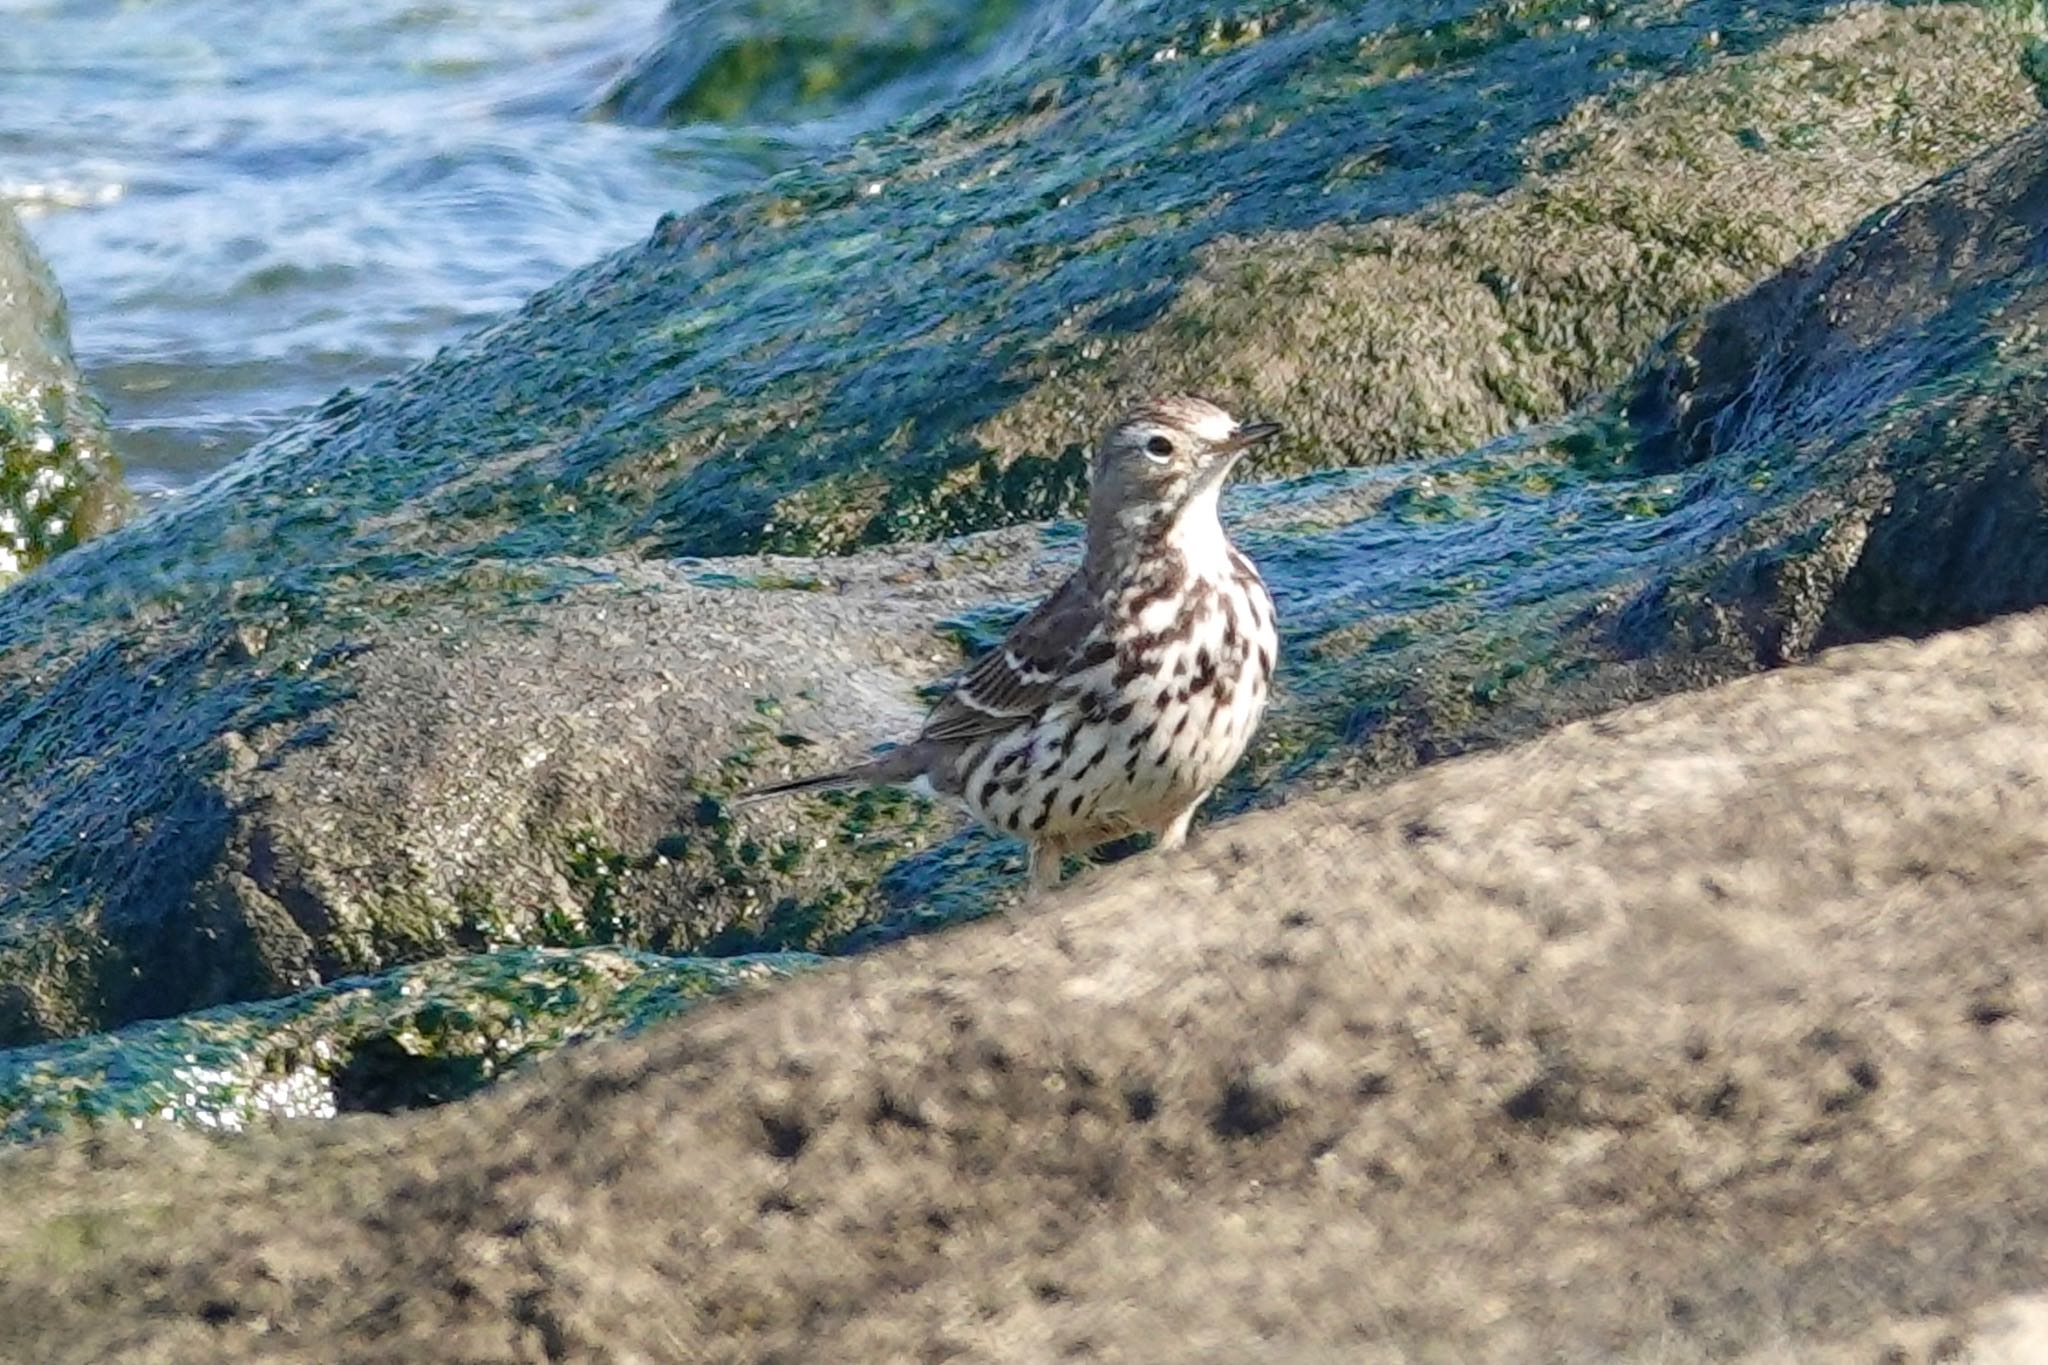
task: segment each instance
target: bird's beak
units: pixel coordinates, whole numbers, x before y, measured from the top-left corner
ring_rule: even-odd
[[[1277,422],[1254,422],[1240,425],[1224,448],[1228,452],[1240,452],[1278,436],[1284,429]]]

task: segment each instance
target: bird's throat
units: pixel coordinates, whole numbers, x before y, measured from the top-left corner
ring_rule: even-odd
[[[1135,502],[1117,510],[1113,517],[1089,520],[1086,564],[1090,579],[1099,584],[1120,582],[1165,557],[1179,558],[1198,576],[1224,572],[1229,562],[1229,544],[1219,518],[1218,507],[1221,485],[1219,479],[1177,504]]]

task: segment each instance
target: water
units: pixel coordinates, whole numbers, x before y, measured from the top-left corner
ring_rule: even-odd
[[[110,410],[133,483],[146,494],[173,491],[218,467],[297,411],[402,367],[598,256],[645,236],[658,216],[752,182],[844,127],[776,130],[629,128],[584,114],[618,71],[660,36],[661,0],[12,0],[0,0],[0,195],[14,201],[69,295],[77,354]]]

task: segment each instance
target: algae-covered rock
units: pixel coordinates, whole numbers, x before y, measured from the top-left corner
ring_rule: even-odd
[[[2030,107],[2013,16],[1971,8],[1698,4],[1681,10],[1485,5],[1411,24],[1376,8],[1115,6],[933,115],[662,230],[398,381],[337,399],[203,489],[12,590],[0,643],[0,1042],[47,1039],[495,945],[624,945],[673,954],[841,947],[987,909],[1010,887],[1012,851],[905,799],[864,793],[737,814],[722,799],[751,777],[835,761],[914,724],[921,692],[1072,561],[1071,526],[824,559],[683,554],[890,542],[1056,514],[1073,503],[1081,439],[1114,389],[1214,353],[1215,327],[1189,322],[1238,285],[1256,302],[1234,344],[1258,369],[1212,375],[1297,425],[1296,464],[1369,462],[1553,415],[1632,356],[1680,310],[1738,284],[2017,120]],[[1765,429],[1687,467],[1636,462],[1655,425],[1617,406],[1442,463],[1320,473],[1245,491],[1230,508],[1277,587],[1289,633],[1282,705],[1220,812],[1310,785],[1355,780],[1798,653],[1824,627],[1837,585],[1888,524],[1868,471],[1912,463],[1938,438],[1957,486],[1983,486],[1997,406],[2032,412],[2034,276],[2007,274],[1996,310],[1970,262],[1907,244],[1949,293],[1966,347],[1903,348],[1883,377],[1891,420]],[[1487,342],[1464,328],[1468,299],[1416,289],[1464,252],[1503,302]],[[1259,351],[1257,317],[1296,323],[1405,318],[1358,352],[1336,322]],[[1955,230],[2020,231],[2010,202],[1982,198]],[[2038,179],[2038,134],[2000,154],[2014,184]],[[1467,401],[1513,372],[1549,377],[1512,402]],[[1828,372],[1859,393],[1873,376],[1848,358]],[[1967,593],[1931,603],[1935,618],[1983,609]],[[1257,286],[1265,260],[1313,265]],[[1421,262],[1417,242],[1469,243]]]
[[[72,357],[64,301],[58,285],[11,210],[0,201],[0,587],[49,558],[121,522],[130,504],[108,441],[103,411],[88,391]]]
[[[220,1008],[79,1039],[0,1052],[0,1143],[50,1135],[78,1121],[144,1123],[152,1119],[236,1131],[259,1119],[331,1116],[338,1112],[411,1108],[460,1098],[525,1062],[573,1041],[631,1032],[676,1014],[696,1001],[744,983],[781,976],[806,964],[801,956],[670,959],[618,948],[510,951],[451,957],[366,978],[350,978],[273,1001]]]
[[[1064,523],[832,559],[753,558],[657,563],[618,557],[439,562],[389,543],[431,529],[403,520],[363,529],[361,575],[282,576],[206,610],[148,619],[56,675],[57,684],[150,699],[123,727],[24,713],[0,734],[13,756],[40,749],[67,781],[12,779],[33,800],[1,865],[15,894],[0,964],[12,1037],[61,1034],[492,944],[622,943],[664,953],[833,949],[985,911],[1014,883],[1014,848],[901,795],[856,792],[735,812],[724,799],[751,780],[838,763],[915,726],[926,681],[959,664],[1072,563],[1078,542]],[[1887,209],[1841,244],[1671,339],[1637,380],[1582,417],[1438,462],[1319,474],[1237,490],[1227,508],[1280,600],[1283,672],[1270,722],[1213,810],[1225,814],[1292,791],[1368,780],[1631,700],[1798,658],[1819,643],[1907,622],[1924,628],[2048,600],[2040,452],[2048,355],[2048,124]],[[1997,566],[1968,567],[1984,527],[1997,528]],[[109,808],[104,770],[117,754],[128,805]]]
[[[965,80],[1003,35],[1033,10],[1027,0],[837,0],[671,0],[663,20],[664,37],[616,79],[596,104],[599,112],[628,123],[779,123],[842,114],[859,105],[868,122]],[[1064,19],[1060,5],[1047,4],[1046,27]]]
[[[2048,592],[2048,377],[2040,363],[2048,254],[2048,132],[2039,126],[2003,149],[1894,204],[1870,227],[1668,338],[1634,384],[1625,409],[1640,437],[1632,463],[1647,470],[1698,471],[1735,452],[1759,448],[1803,454],[1832,440],[1841,481],[1756,521],[1752,536],[1825,539],[1823,578],[1772,583],[1788,614],[1768,629],[1778,656],[1795,657],[1812,646],[1891,633],[1921,633],[2038,604]],[[1730,572],[1785,579],[1786,567],[1761,552],[1740,559]],[[1843,520],[1832,509],[1845,496],[1864,512]],[[1730,577],[1720,586],[1732,596],[1747,596],[1748,585]]]

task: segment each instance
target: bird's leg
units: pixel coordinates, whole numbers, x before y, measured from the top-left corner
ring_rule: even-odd
[[[1030,887],[1034,893],[1041,893],[1057,887],[1062,877],[1063,861],[1066,850],[1064,841],[1056,839],[1028,841],[1028,874]]]
[[[1170,851],[1184,846],[1195,811],[1200,804],[1199,800],[1189,804],[1159,831],[1155,846],[1159,851]]]

